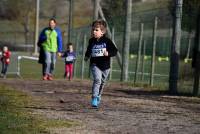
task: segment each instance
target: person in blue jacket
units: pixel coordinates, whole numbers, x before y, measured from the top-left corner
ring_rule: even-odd
[[[57,24],[55,19],[51,18],[49,21],[49,27],[43,29],[39,37],[39,45],[42,50],[43,48],[43,56],[40,56],[41,59],[44,55],[44,63],[41,64],[44,64],[43,69],[43,80],[53,80],[53,72],[55,67],[56,59],[56,52],[58,56],[61,56],[62,48],[62,37],[61,30],[55,25]]]

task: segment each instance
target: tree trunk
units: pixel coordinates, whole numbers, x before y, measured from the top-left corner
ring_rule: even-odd
[[[122,68],[121,77],[121,81],[127,81],[128,79],[128,72],[129,60],[129,56],[130,40],[131,27],[132,17],[132,0],[126,0],[126,18],[125,31],[124,38],[123,47],[123,51]]]
[[[195,45],[193,53],[193,59],[192,59],[194,63],[193,64],[194,70],[195,68],[194,73],[194,81],[193,90],[193,94],[194,96],[198,96],[200,95],[199,86],[200,69],[200,6],[199,9],[197,21],[197,25],[195,39]]]
[[[175,3],[176,1],[175,17],[174,15],[173,31],[172,42],[171,49],[170,66],[169,83],[169,90],[171,94],[177,94],[177,89],[179,69],[179,65],[180,49],[181,33],[181,24],[182,12],[182,8],[183,0],[176,0]]]

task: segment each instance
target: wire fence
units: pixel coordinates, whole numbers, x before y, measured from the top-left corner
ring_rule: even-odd
[[[151,77],[150,77],[152,65],[153,44],[155,41],[155,54],[156,58],[155,63],[155,70],[153,76],[154,81],[154,85],[167,85],[169,80],[170,53],[171,46],[172,40],[172,34],[173,18],[167,8],[157,8],[146,11],[134,12],[132,14],[132,24],[130,45],[129,78],[129,82],[134,82],[137,77],[136,83],[150,84]],[[192,37],[189,32],[182,30],[181,44],[180,53],[181,61],[180,59],[179,80],[179,88],[184,92],[191,92],[193,83],[193,71],[191,67],[191,61],[192,49],[194,45],[194,34]],[[84,53],[88,44],[88,41],[90,37],[90,28],[89,24],[86,26],[70,30],[72,33],[72,37],[71,41],[74,45],[74,47],[78,57],[75,65],[75,69],[74,74],[76,78],[82,78],[82,79],[91,77],[89,70],[89,63],[86,63],[83,61]],[[8,43],[21,46],[28,45],[24,47],[24,51],[31,52],[33,48],[34,40],[34,34],[32,31],[29,35],[28,40],[29,44],[26,44],[25,41],[24,32],[11,31],[9,32],[0,32],[0,44]],[[116,24],[109,25],[111,29],[114,28],[115,33],[114,33],[115,42],[118,48],[120,53],[122,53],[124,32],[123,28],[124,26],[123,19],[126,17],[122,16],[114,16],[112,23],[116,22]],[[113,58],[112,65],[112,70],[110,78],[112,80],[119,81],[121,76],[121,71],[116,59],[117,58]],[[63,33],[64,44],[67,42],[67,35]],[[157,17],[157,27],[154,32],[155,17]],[[143,35],[139,34],[141,33],[141,25],[143,25]],[[140,56],[140,61],[137,61],[138,56]],[[138,55],[138,51],[142,52]],[[136,66],[138,66],[138,70],[136,70]],[[14,52],[18,49],[13,49]],[[142,41],[140,41],[141,37],[142,35]],[[26,47],[30,45],[31,47]]]

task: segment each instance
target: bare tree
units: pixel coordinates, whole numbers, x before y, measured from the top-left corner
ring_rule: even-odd
[[[10,1],[5,1],[5,5],[7,6],[6,12],[8,13],[8,18],[6,19],[15,20],[20,24],[22,25],[24,29],[25,43],[28,44],[28,39],[30,35],[30,25],[34,18],[34,14],[35,6],[32,6],[35,4],[35,0],[18,0],[12,1],[14,0],[8,0]]]

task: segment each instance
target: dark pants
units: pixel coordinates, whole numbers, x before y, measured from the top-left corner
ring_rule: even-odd
[[[41,64],[42,64],[42,74],[44,77],[45,73],[45,53],[43,49],[44,48],[40,46],[42,45],[39,45],[40,49],[39,54],[39,58],[38,63]]]
[[[45,76],[45,63],[42,63],[42,75]]]
[[[1,74],[6,75],[9,64],[6,64],[2,62],[2,69]]]

